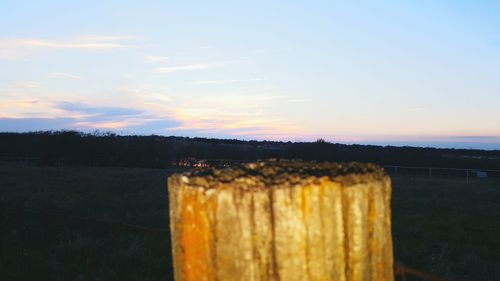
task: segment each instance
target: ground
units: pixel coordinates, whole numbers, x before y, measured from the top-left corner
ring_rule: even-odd
[[[2,228],[0,235],[0,280],[171,280],[172,275],[168,231],[168,211],[166,187],[166,178],[173,170],[161,169],[142,169],[95,167],[42,167],[16,164],[12,165],[0,165],[0,221]],[[393,178],[393,227],[394,249],[396,260],[410,267],[453,280],[500,280],[500,193],[500,179],[473,179],[468,183],[461,177],[437,177],[400,175]]]

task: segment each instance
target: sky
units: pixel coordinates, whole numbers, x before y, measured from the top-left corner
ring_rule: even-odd
[[[25,1],[1,0],[0,5],[0,131],[24,131],[74,129],[89,132],[97,130],[129,134],[147,134],[264,140],[311,141],[320,138],[333,142],[391,145],[407,145],[464,148],[500,149],[500,1],[176,1],[55,1],[41,0]]]

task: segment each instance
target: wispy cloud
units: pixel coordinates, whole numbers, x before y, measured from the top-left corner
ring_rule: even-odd
[[[0,93],[4,94],[5,93],[10,93],[15,92],[19,89],[13,88],[0,88]]]
[[[78,128],[84,128],[105,129],[122,129],[132,125],[130,122],[124,121],[115,121],[109,122],[103,121],[105,122],[99,121],[93,121],[91,122],[85,121],[81,122],[74,122],[73,125],[74,126]]]
[[[259,81],[263,81],[266,79],[260,78],[253,78],[249,79],[241,79],[223,80],[211,80],[197,81],[192,84],[194,84],[198,85],[211,84],[222,84],[235,83],[250,82]]]
[[[71,129],[75,129],[74,122],[77,120],[73,118],[7,118],[0,116],[0,131],[7,132],[21,132],[41,130],[52,130]]]
[[[418,112],[423,111],[426,109],[422,107],[407,107],[405,108],[401,108],[401,111],[406,112]]]
[[[126,48],[136,48],[137,46],[126,43],[124,41],[132,39],[132,36],[105,36],[94,35],[90,36],[84,36],[71,39],[54,39],[32,38],[0,38],[0,59],[20,59],[23,55],[31,50],[42,49],[71,49],[94,50],[119,49]]]
[[[181,71],[188,71],[204,69],[210,68],[218,66],[217,64],[204,64],[200,63],[198,64],[192,64],[177,66],[170,66],[157,68],[153,71],[156,73],[169,73]]]
[[[158,74],[166,73],[170,73],[182,71],[188,71],[208,69],[213,68],[222,67],[228,65],[244,63],[248,63],[252,61],[248,60],[238,60],[236,61],[215,62],[211,63],[197,63],[180,65],[170,66],[159,67],[154,70],[154,73],[160,73]]]
[[[143,60],[146,63],[157,63],[166,62],[168,59],[168,57],[162,56],[145,56]]]
[[[79,40],[88,41],[119,41],[135,39],[136,38],[135,36],[127,35],[86,35],[82,36],[79,36],[78,38]]]
[[[76,75],[68,73],[60,72],[53,72],[48,74],[48,76],[52,78],[61,78],[59,77],[66,78],[77,79],[77,80],[81,79],[81,76]]]
[[[89,129],[132,129],[135,131],[144,131],[144,128],[155,129],[159,128],[160,126],[171,127],[178,124],[176,121],[163,114],[163,115],[153,111],[149,112],[137,105],[132,105],[119,107],[111,106],[101,106],[93,104],[74,102],[59,102],[55,104],[55,108],[61,110],[69,117],[76,118],[72,125],[76,128]]]
[[[0,118],[36,118],[40,117],[49,118],[58,116],[61,117],[61,111],[54,108],[51,102],[46,100],[42,100],[34,97],[25,97],[17,94],[8,99],[3,99],[0,105]]]
[[[136,46],[117,43],[106,42],[102,41],[82,41],[78,40],[74,41],[58,41],[38,39],[15,39],[11,40],[0,40],[1,43],[7,46],[19,47],[24,48],[42,48],[65,49],[105,49],[128,48],[136,47]]]
[[[217,96],[207,96],[193,99],[184,102],[172,109],[172,116],[182,124],[176,127],[170,128],[171,131],[192,132],[203,135],[210,134],[215,134],[228,136],[255,137],[270,137],[298,134],[302,129],[298,126],[288,121],[277,114],[269,113],[268,107],[275,103],[280,103],[287,98],[283,96],[249,95],[221,95]]]
[[[151,92],[151,97],[154,99],[164,102],[169,102],[167,103],[173,102],[173,99],[169,96],[164,94],[158,93],[153,92],[152,94]]]
[[[0,118],[9,118],[9,128],[15,128],[16,124],[23,128],[28,127],[30,121],[33,125],[31,129],[67,128],[72,129],[107,129],[146,133],[217,136],[270,139],[282,139],[303,133],[303,129],[280,114],[273,111],[272,107],[287,101],[289,97],[281,95],[268,95],[260,94],[248,95],[234,94],[202,96],[188,96],[172,98],[160,90],[127,87],[128,91],[120,94],[121,98],[120,105],[116,107],[114,99],[101,98],[69,100],[53,97],[48,99],[42,98],[12,97],[11,102],[0,104]]]
[[[258,54],[256,55],[262,54],[266,54],[275,53],[279,52],[279,50],[271,49],[260,49],[252,51],[253,54]]]
[[[292,103],[303,103],[308,101],[307,99],[299,98],[290,98],[292,99],[288,99],[287,102]]]
[[[128,117],[138,115],[143,111],[132,108],[122,107],[95,106],[80,103],[68,102],[61,102],[56,105],[57,109],[58,108],[66,111],[79,113],[92,116],[109,117]]]
[[[132,120],[108,121],[87,121],[81,118],[65,117],[51,117],[47,118],[33,117],[22,117],[14,118],[4,117],[0,115],[0,132],[4,131],[13,132],[21,132],[43,130],[60,130],[64,129],[89,130],[101,129],[112,130],[125,130],[134,133],[144,133],[148,134],[162,132],[164,132],[170,128],[179,125],[177,121],[166,118],[162,118],[150,120],[146,119],[142,120]]]
[[[40,86],[40,83],[36,81],[14,81],[13,83],[16,88],[24,88],[22,89],[31,88],[36,88]]]
[[[449,139],[461,141],[478,142],[487,142],[496,143],[500,145],[500,136],[483,135],[475,136],[477,135],[472,135],[470,136],[452,136],[448,137]]]

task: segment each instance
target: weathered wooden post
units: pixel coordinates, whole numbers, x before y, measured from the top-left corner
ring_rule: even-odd
[[[377,165],[353,163],[343,164],[298,162],[294,161],[276,162],[248,163],[235,168],[213,169],[208,168],[171,176],[168,183],[170,208],[170,220],[175,276],[176,281],[224,281],[228,280],[299,281],[331,280],[354,281],[369,280],[378,281],[393,280],[393,256],[392,251],[390,201],[391,192],[390,179]]]

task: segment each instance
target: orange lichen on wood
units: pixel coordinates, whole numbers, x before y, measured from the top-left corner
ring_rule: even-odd
[[[183,222],[183,226],[180,241],[180,245],[183,250],[182,264],[184,280],[189,281],[193,281],[212,280],[213,270],[211,266],[208,262],[211,258],[209,246],[212,239],[212,233],[207,216],[207,210],[199,200],[197,193],[188,193],[183,199],[183,208],[181,208],[181,215]]]
[[[287,161],[283,162],[262,162],[246,164],[239,167],[222,169],[202,169],[169,177],[170,222],[175,275],[176,281],[224,281],[228,280],[295,281],[369,281],[393,281],[393,265],[390,214],[390,181],[381,168],[374,165],[353,163],[341,164]]]

